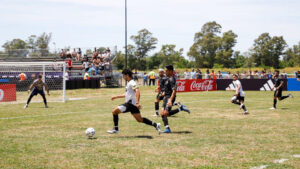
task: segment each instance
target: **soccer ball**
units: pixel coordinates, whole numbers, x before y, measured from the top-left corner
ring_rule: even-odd
[[[94,128],[87,128],[85,132],[88,137],[91,138],[94,136],[95,132]]]

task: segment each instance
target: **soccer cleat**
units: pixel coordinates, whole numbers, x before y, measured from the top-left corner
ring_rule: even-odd
[[[24,107],[24,109],[28,108],[28,104],[27,103]]]
[[[180,108],[181,111],[184,111],[190,113],[190,111],[185,105],[181,105]]]
[[[163,133],[171,133],[171,130],[168,126],[164,131]]]
[[[276,108],[275,107],[271,107],[270,110],[275,110]]]
[[[159,135],[161,132],[161,124],[159,123],[157,123],[156,129],[158,132]]]
[[[288,94],[289,98],[294,98],[292,94]]]
[[[244,115],[246,115],[250,114],[247,110],[246,112],[245,110]]]
[[[155,117],[159,117],[159,113],[157,112],[152,116]]]
[[[48,105],[45,105],[45,108],[49,108]]]
[[[107,133],[112,134],[118,134],[119,132],[119,130],[111,129],[113,130],[108,130]]]

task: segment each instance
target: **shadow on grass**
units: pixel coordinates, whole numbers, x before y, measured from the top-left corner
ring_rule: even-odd
[[[288,110],[290,108],[280,108],[280,110]]]
[[[191,134],[193,132],[189,131],[173,131],[169,134]]]
[[[117,137],[120,138],[123,139],[121,138],[130,139],[140,138],[143,139],[153,139],[153,137],[151,136],[143,135],[139,135],[137,136],[121,136]]]
[[[88,140],[95,140],[99,138],[96,137],[89,137]]]

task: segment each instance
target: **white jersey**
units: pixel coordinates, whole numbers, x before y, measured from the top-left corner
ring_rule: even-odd
[[[244,92],[240,81],[238,80],[234,81],[233,82],[233,83],[235,87],[237,93],[239,93],[240,96],[245,97],[245,93]],[[240,85],[240,90],[238,91],[238,85]]]
[[[134,105],[136,105],[136,94],[135,89],[139,88],[138,87],[135,81],[133,79],[129,81],[126,87],[125,99],[126,103],[130,101],[132,101],[130,102]]]

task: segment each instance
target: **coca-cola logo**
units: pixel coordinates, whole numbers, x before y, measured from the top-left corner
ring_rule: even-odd
[[[193,91],[208,91],[213,89],[213,85],[211,84],[213,84],[213,80],[206,80],[202,82],[193,81],[190,86],[190,90]]]
[[[177,81],[177,91],[185,91],[185,83],[187,82],[183,81]]]

